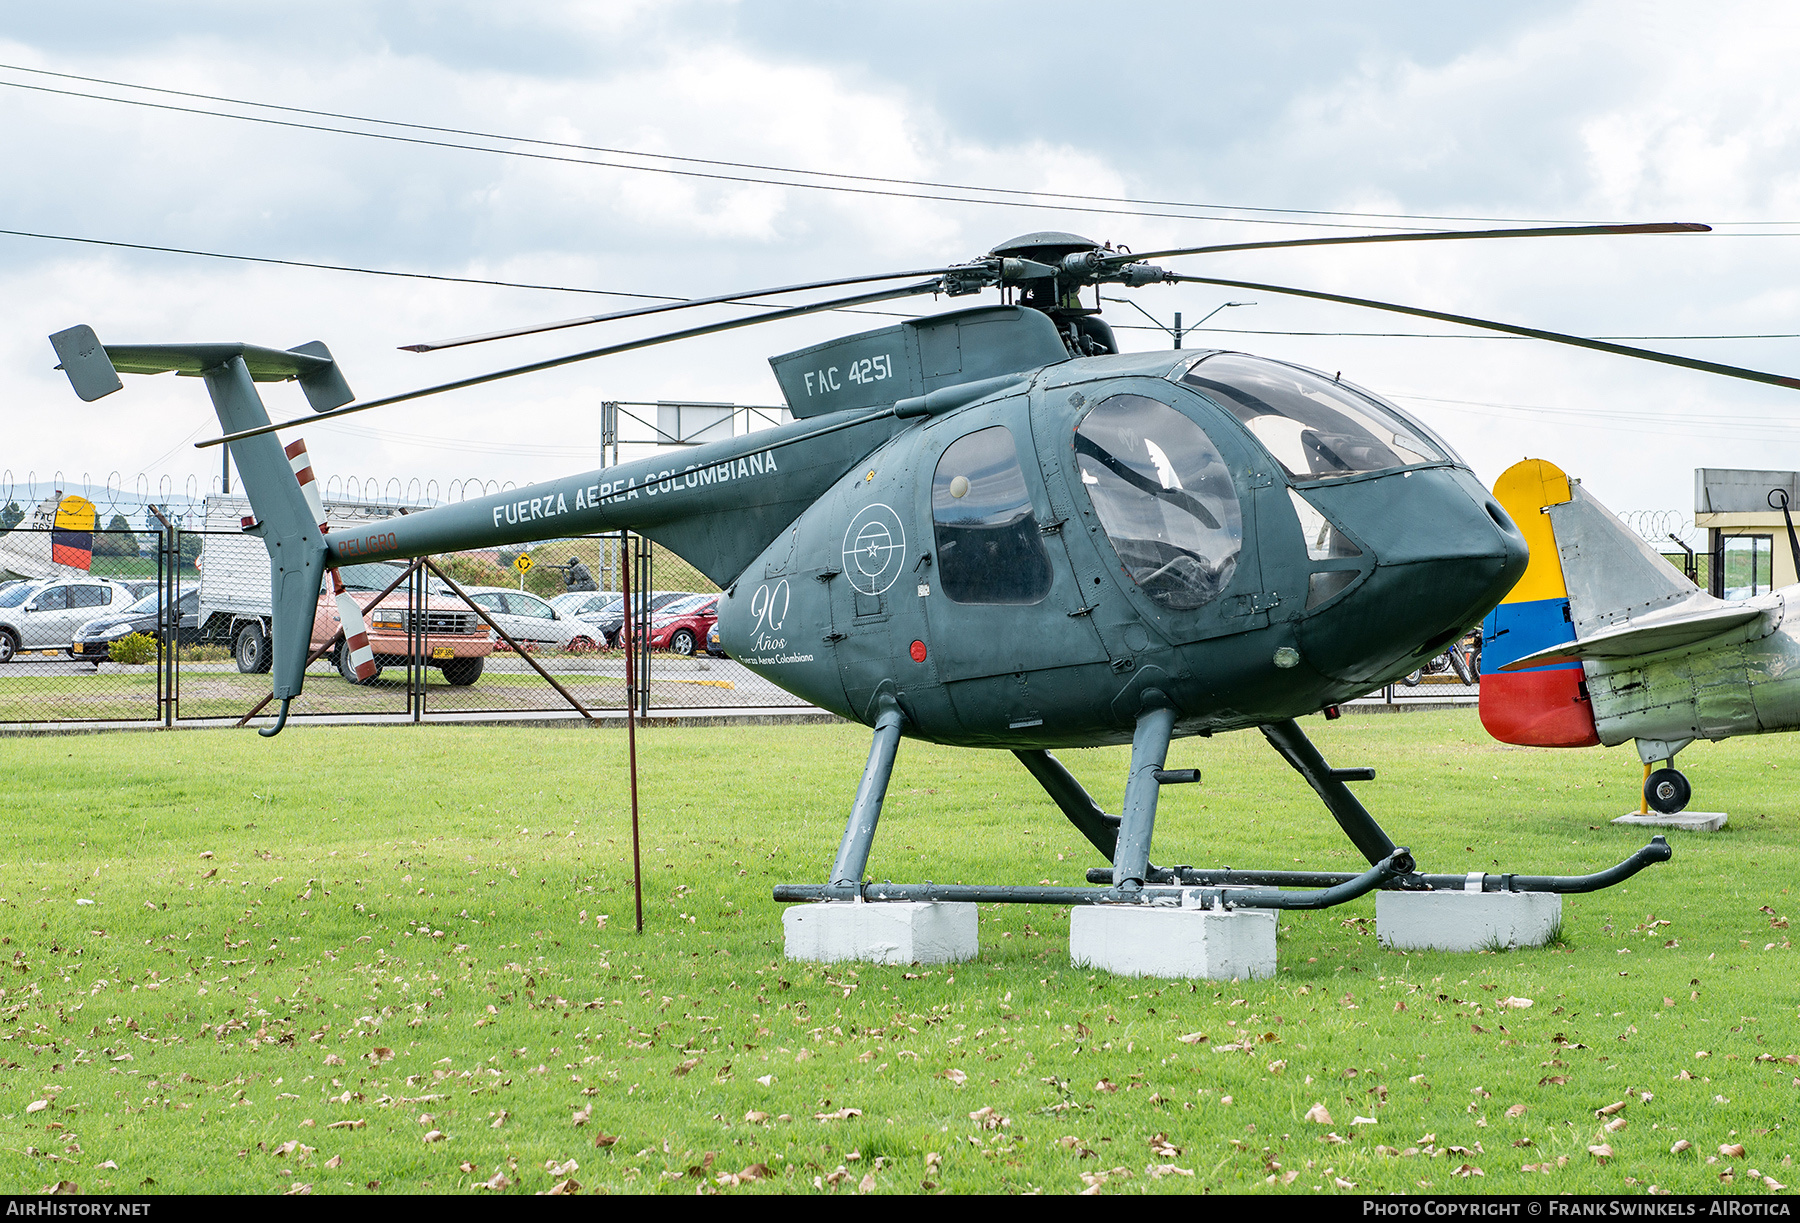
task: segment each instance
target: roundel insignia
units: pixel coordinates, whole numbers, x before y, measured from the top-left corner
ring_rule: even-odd
[[[845,533],[843,543],[844,572],[855,589],[865,594],[878,595],[891,587],[904,569],[906,546],[904,529],[896,513],[885,504],[875,503],[860,510],[851,521]]]
[[[911,644],[909,653],[914,662],[924,662],[927,656],[927,649],[924,641],[915,639]]]

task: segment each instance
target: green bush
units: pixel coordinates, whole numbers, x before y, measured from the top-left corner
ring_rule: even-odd
[[[109,659],[115,663],[129,665],[140,665],[154,661],[157,655],[157,644],[155,639],[142,633],[134,632],[112,643],[109,649]]]

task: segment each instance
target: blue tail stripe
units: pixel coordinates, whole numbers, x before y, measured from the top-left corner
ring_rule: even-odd
[[[1566,615],[1568,599],[1559,597],[1547,599],[1500,604],[1483,623],[1483,647],[1480,670],[1482,675],[1495,674],[1502,666],[1540,650],[1576,640],[1574,629]],[[1580,669],[1580,662],[1567,662],[1530,670]]]

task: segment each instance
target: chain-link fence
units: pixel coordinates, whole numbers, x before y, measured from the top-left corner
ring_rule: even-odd
[[[289,716],[426,720],[435,716],[552,713],[579,716],[624,711],[628,701],[643,715],[680,710],[795,708],[796,698],[718,652],[712,631],[718,589],[679,558],[639,537],[615,534],[400,562],[350,563],[335,572],[362,610],[379,672],[359,681],[346,659],[333,590],[322,591],[313,626],[305,692],[292,703]],[[270,702],[271,616],[268,555],[261,541],[238,530],[228,498],[212,497],[203,530],[185,530],[166,520],[156,532],[93,532],[85,556],[56,543],[65,532],[18,527],[0,539],[0,723],[245,721],[263,712]],[[330,511],[338,526],[395,512],[377,503],[338,503]],[[629,625],[620,593],[628,578],[633,595]],[[636,650],[628,683],[627,644]]]

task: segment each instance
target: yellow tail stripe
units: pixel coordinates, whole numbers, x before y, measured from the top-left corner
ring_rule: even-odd
[[[1549,517],[1542,508],[1571,500],[1569,480],[1559,468],[1546,460],[1526,459],[1507,469],[1498,479],[1494,487],[1495,496],[1520,529],[1530,548],[1530,559],[1525,573],[1502,602],[1513,603],[1568,597]]]

